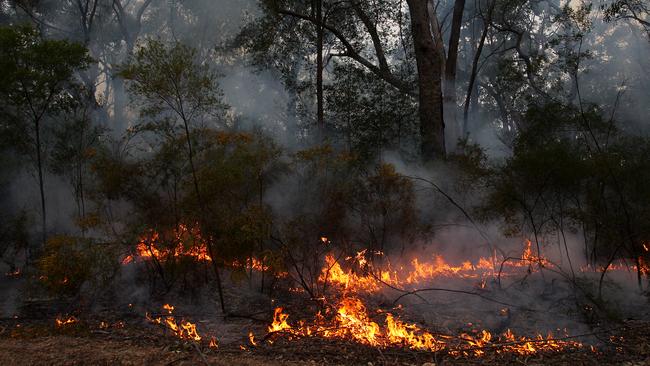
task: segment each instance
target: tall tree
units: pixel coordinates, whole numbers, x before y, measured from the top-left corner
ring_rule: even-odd
[[[46,202],[44,183],[45,160],[43,154],[43,125],[52,115],[66,110],[76,103],[68,89],[78,87],[78,83],[73,78],[75,71],[87,68],[91,61],[87,53],[87,49],[81,45],[63,40],[43,40],[37,31],[27,26],[0,28],[0,111],[2,115],[2,122],[8,124],[14,132],[20,138],[16,140],[25,153],[34,158],[39,187],[41,210],[42,240],[44,245],[47,237]]]
[[[327,37],[331,39],[329,46],[329,58],[334,57],[346,59],[366,69],[380,79],[404,93],[418,99],[421,141],[421,153],[424,160],[445,157],[442,88],[442,71],[443,49],[436,44],[430,27],[431,19],[426,1],[416,0],[407,0],[407,9],[401,9],[398,1],[383,1],[373,4],[355,0],[339,1],[334,2],[322,1],[323,18],[319,19],[315,13],[299,2],[283,0],[266,0],[260,2],[267,18],[258,21],[264,28],[260,27],[260,33],[268,32],[279,28],[278,23],[308,23],[323,31]],[[410,75],[404,75],[397,71],[393,55],[403,48],[412,50],[417,66],[417,81]],[[405,11],[410,19],[410,37],[397,37],[408,44],[395,46],[392,41],[394,29],[398,26],[396,18],[400,18]],[[264,38],[266,42],[296,43],[293,34],[277,34],[275,39]]]
[[[191,130],[203,119],[210,116],[216,117],[222,114],[227,107],[222,101],[222,92],[218,85],[218,74],[211,69],[209,64],[201,62],[197,54],[197,50],[179,43],[168,46],[159,41],[149,40],[146,46],[139,49],[135,54],[131,63],[126,65],[120,75],[130,81],[129,89],[134,96],[139,97],[142,104],[141,114],[145,118],[154,119],[154,123],[168,123],[170,118],[174,126],[180,125],[184,135],[194,191],[200,214],[199,220],[203,231],[207,232],[208,215],[216,214],[210,211],[202,197],[195,159],[196,152],[192,140]],[[221,280],[218,266],[214,239],[209,239],[207,245],[216,277],[222,311],[226,312]],[[207,236],[216,238],[216,234]]]

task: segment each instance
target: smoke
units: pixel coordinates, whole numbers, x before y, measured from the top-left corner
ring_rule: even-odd
[[[578,233],[565,238],[542,241],[542,255],[560,267],[562,274],[539,270],[527,276],[506,279],[500,284],[489,282],[486,289],[476,290],[476,280],[432,281],[429,286],[470,292],[475,294],[441,291],[422,292],[421,297],[410,296],[404,299],[410,316],[423,323],[450,329],[464,329],[474,325],[501,332],[508,328],[526,333],[539,329],[554,330],[568,328],[575,332],[586,331],[594,312],[584,308],[598,292],[599,274],[579,272],[585,264],[581,237]],[[455,187],[455,173],[441,164],[426,166],[408,160],[396,152],[385,151],[380,161],[392,164],[401,175],[410,177],[416,192],[417,221],[431,225],[422,236],[404,244],[405,250],[399,260],[414,258],[432,258],[435,253],[458,263],[498,254],[507,257],[519,257],[528,237],[504,237],[499,221],[483,225],[474,218],[470,208],[481,199],[480,195],[469,197]],[[605,106],[624,122],[629,129],[647,133],[649,126],[638,117],[649,115],[648,94],[650,90],[650,46],[634,27],[623,23],[614,25],[599,21],[596,13],[592,32],[587,35],[584,44],[595,57],[585,61],[580,76],[581,99]],[[290,121],[296,117],[288,114],[290,97],[279,78],[273,71],[260,71],[249,65],[247,58],[238,56],[216,66],[224,75],[220,80],[234,130],[261,130],[289,151],[299,145]],[[161,37],[167,40],[177,40],[198,48],[208,54],[218,45],[232,38],[246,21],[256,14],[255,1],[230,1],[192,0],[161,2],[147,11],[139,39]],[[304,185],[308,172],[302,171],[295,174],[284,175],[269,189],[264,199],[284,225],[302,214],[317,215],[323,203],[314,192],[317,187]],[[47,174],[45,179],[49,230],[60,232],[78,232],[73,220],[76,208],[70,186],[59,177]],[[603,298],[612,299],[609,308],[619,309],[620,313],[646,317],[649,311],[639,306],[645,301],[635,288],[635,278],[622,272],[606,277]],[[39,215],[38,183],[26,169],[13,177],[0,208],[8,212],[27,211]],[[482,146],[493,160],[504,159],[510,152],[499,138],[499,131],[489,113],[482,113],[471,134],[472,141]],[[89,45],[97,55],[113,54],[106,59],[116,65],[124,61],[124,43],[114,24],[105,26],[115,39],[110,40],[98,29]],[[125,303],[143,304],[150,301],[150,288],[137,285],[136,273],[127,268],[122,274],[115,292]],[[16,288],[10,290],[0,289],[8,298],[2,305],[5,315],[15,312]],[[359,218],[350,218],[349,226],[360,232],[354,238],[362,237],[363,223]],[[68,21],[70,14],[57,12],[50,22],[77,24]],[[122,136],[127,126],[113,126],[114,136]],[[114,214],[128,216],[128,207],[121,207]],[[386,291],[385,299],[396,298],[398,293]],[[137,118],[134,110],[130,110],[129,122]],[[74,33],[74,40],[84,39],[80,33]],[[108,100],[105,108],[115,107]]]

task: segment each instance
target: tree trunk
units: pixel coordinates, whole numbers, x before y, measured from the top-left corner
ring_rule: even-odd
[[[125,92],[124,81],[122,77],[115,75],[113,77],[113,124],[112,128],[115,133],[120,134],[125,130],[127,126],[126,119],[126,97]]]
[[[478,66],[487,35],[491,24],[492,11],[493,11],[495,2],[492,2],[488,10],[487,16],[483,21],[484,25],[479,43],[473,59],[471,72],[464,104],[462,132],[464,137],[469,136],[469,128],[468,124],[470,107],[472,103],[478,96],[476,80],[478,75]],[[475,102],[473,106],[477,106]]]
[[[201,197],[199,188],[198,179],[194,163],[194,159],[188,120],[183,116],[182,116],[188,150],[188,156],[194,184],[195,192],[201,213],[201,228],[202,232],[206,232],[204,230],[206,223],[206,215],[204,203]],[[221,310],[225,316],[227,313],[225,305],[222,283],[216,257],[212,239],[208,239],[207,243],[208,254],[210,255],[211,261],[216,278],[217,287]]]
[[[41,202],[42,236],[42,242],[44,248],[47,240],[46,223],[46,206],[44,190],[43,166],[42,159],[42,152],[40,134],[40,124],[38,119],[34,122],[36,142],[37,161],[37,165],[39,184],[40,198]]]
[[[468,134],[468,119],[470,106],[472,99],[473,94],[475,87],[476,80],[478,73],[478,65],[485,41],[489,27],[489,24],[486,23],[483,30],[479,43],[479,44],[473,59],[471,72],[464,104],[463,117],[463,126],[462,131],[465,136],[469,135]]]
[[[315,11],[317,35],[316,47],[317,57],[317,81],[316,85],[317,91],[317,125],[322,138],[324,135],[324,106],[323,97],[324,99],[323,90],[323,38],[322,15],[322,0],[314,0],[315,4]]]
[[[426,0],[407,0],[411,20],[411,24],[418,75],[418,87],[420,130],[421,136],[421,153],[424,161],[445,157],[446,152],[444,134],[443,105],[441,85],[441,58],[440,51],[436,46],[429,25],[429,18]]]
[[[457,139],[462,137],[461,126],[457,119],[456,86],[456,77],[458,53],[460,34],[465,4],[465,0],[456,0],[454,6],[449,43],[445,68],[444,101],[444,113],[447,126],[450,148],[454,148]]]

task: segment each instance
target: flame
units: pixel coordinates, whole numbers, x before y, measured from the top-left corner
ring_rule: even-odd
[[[123,265],[131,263],[138,259],[143,260],[154,258],[161,261],[165,261],[171,258],[190,257],[198,261],[210,261],[213,259],[208,255],[207,244],[202,237],[198,224],[190,227],[184,224],[179,224],[172,232],[172,243],[176,244],[170,248],[163,248],[160,234],[154,230],[149,230],[140,237],[135,249],[135,254],[126,256],[122,261]]]
[[[170,314],[172,314],[174,310],[174,306],[173,306],[169,304],[164,304],[163,307],[164,310],[168,310],[166,311]]]
[[[17,277],[21,275],[22,274],[21,269],[16,269],[16,270],[5,273],[6,276],[11,277]]]
[[[389,285],[401,287],[405,285],[413,285],[437,278],[461,278],[476,279],[479,288],[485,288],[488,276],[495,275],[495,268],[496,258],[489,258],[481,257],[476,262],[466,261],[458,265],[449,264],[441,255],[434,255],[432,261],[423,262],[418,258],[413,258],[407,267],[401,266],[394,270],[389,260],[385,259],[383,268],[376,268],[368,258],[367,250],[359,251],[354,257],[347,257],[346,261],[350,262],[349,269],[345,270],[340,263],[331,252],[325,256],[325,262],[318,280],[324,282],[328,281],[350,292],[377,292],[385,285]],[[515,262],[504,261],[505,269],[514,269],[528,267],[530,263],[541,263],[548,266],[550,262],[544,258],[539,258],[533,255],[528,241],[521,256],[521,262]],[[383,252],[376,252],[372,255],[382,256]],[[508,275],[507,271],[501,275]]]
[[[209,345],[210,348],[218,348],[218,344],[216,339],[215,337],[211,337]]]
[[[164,325],[168,329],[181,339],[197,341],[201,341],[202,339],[198,332],[195,324],[188,321],[182,320],[178,323],[172,313],[174,309],[174,306],[167,304],[163,305],[163,309],[167,311],[169,315],[163,318],[161,317],[152,318],[149,313],[144,314],[146,318],[153,323]]]
[[[77,319],[73,316],[71,316],[66,319],[60,318],[62,317],[57,317],[55,321],[57,327],[62,327],[67,325],[72,324],[77,322]]]
[[[447,349],[452,355],[469,355],[484,356],[486,347],[493,348],[498,352],[509,352],[525,355],[531,355],[539,352],[558,351],[570,348],[579,348],[583,346],[580,342],[557,340],[550,334],[546,337],[539,335],[533,338],[516,337],[509,329],[499,337],[495,337],[487,330],[478,331],[476,336],[462,333],[458,338],[447,335],[435,335],[413,324],[407,323],[390,313],[386,313],[383,327],[371,319],[365,305],[360,299],[353,297],[344,297],[340,302],[335,316],[327,322],[319,311],[311,323],[300,321],[295,328],[287,323],[288,314],[284,313],[282,308],[276,308],[273,323],[268,328],[270,333],[281,331],[294,336],[319,336],[325,338],[331,338],[352,340],[358,343],[382,348],[391,347],[404,347],[417,350],[422,350],[435,352]]]
[[[268,333],[278,332],[286,330],[291,329],[291,327],[287,322],[288,314],[283,313],[283,308],[278,306],[275,310],[272,324],[268,328]]]
[[[251,345],[256,346],[258,345],[255,340],[254,338],[254,334],[251,332],[249,332],[248,337],[249,341]]]
[[[515,335],[509,330],[501,334],[493,334],[484,329],[474,329],[456,336],[432,333],[416,324],[406,322],[390,312],[371,313],[358,295],[377,292],[387,285],[402,288],[416,288],[418,284],[438,278],[460,278],[476,280],[476,288],[487,288],[489,279],[498,276],[510,276],[535,270],[540,267],[552,267],[553,263],[539,253],[533,254],[532,241],[526,240],[520,256],[499,258],[495,252],[489,257],[482,257],[477,260],[458,263],[448,262],[442,255],[433,255],[430,260],[415,258],[400,265],[393,265],[385,256],[378,261],[376,256],[384,256],[381,252],[360,251],[339,261],[333,252],[326,254],[318,279],[321,283],[330,282],[341,297],[337,302],[326,301],[324,310],[315,314],[311,321],[302,320],[289,324],[289,314],[281,306],[275,309],[272,322],[267,329],[270,334],[276,333],[290,337],[318,337],[348,340],[375,347],[404,347],[409,349],[435,352],[444,350],[453,355],[466,355],[483,356],[489,348],[498,353],[507,352],[523,355],[532,355],[542,352],[554,352],[583,346],[580,342],[555,339],[552,334],[529,337]],[[187,247],[182,240],[185,234],[201,239],[198,231],[180,225],[175,232],[179,244],[171,249],[161,249],[159,234],[151,230],[138,242],[136,257],[144,259],[154,257],[162,261],[181,256],[189,256],[198,260],[212,260],[205,253],[205,241],[194,241],[194,246]],[[196,325],[184,320],[178,322],[173,314],[174,306],[167,304],[162,306],[166,315],[154,318],[147,314],[147,319],[170,330],[178,337],[186,340],[201,341]],[[231,267],[242,267],[261,272],[272,271],[265,258],[259,259],[251,257],[244,262],[233,262]],[[638,262],[645,274],[650,273],[647,263],[640,256]],[[248,332],[249,345],[258,346],[254,334]],[[213,336],[209,342],[210,347],[219,347]],[[614,263],[609,268],[629,268],[618,264]],[[326,244],[330,243],[328,238],[321,236],[320,241]],[[304,292],[299,288],[289,288],[289,292]],[[508,308],[500,310],[501,315],[508,315]],[[268,342],[273,343],[273,337],[267,337]],[[649,244],[643,243],[646,252]]]

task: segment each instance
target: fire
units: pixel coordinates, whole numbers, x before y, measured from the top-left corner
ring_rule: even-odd
[[[77,319],[73,316],[71,316],[66,319],[59,317],[56,318],[55,322],[57,327],[62,327],[67,325],[72,324],[77,322]]]
[[[248,337],[249,341],[251,345],[256,346],[258,345],[255,340],[254,338],[254,334],[251,332],[249,332]]]
[[[457,265],[448,263],[441,255],[434,255],[432,261],[422,261],[418,258],[412,259],[408,265],[394,267],[387,258],[382,258],[382,268],[376,268],[370,255],[383,256],[382,252],[370,253],[364,250],[346,258],[342,264],[332,253],[326,254],[319,278],[319,282],[328,282],[343,290],[341,299],[335,309],[327,307],[324,313],[318,312],[311,322],[300,321],[295,324],[288,323],[289,315],[280,307],[275,309],[272,322],[268,328],[268,333],[281,333],[293,337],[318,337],[351,340],[361,344],[382,348],[393,347],[405,347],[410,349],[435,352],[446,351],[453,355],[466,355],[483,356],[489,347],[497,352],[509,352],[524,355],[582,347],[580,342],[557,340],[551,335],[544,337],[540,335],[532,338],[515,336],[510,330],[496,336],[487,330],[478,330],[458,336],[434,334],[414,324],[410,324],[388,312],[383,313],[383,322],[370,314],[359,294],[377,292],[385,286],[394,286],[403,288],[437,278],[461,278],[476,279],[478,288],[486,288],[488,277],[496,275],[496,263],[500,263],[499,275],[511,275],[524,271],[534,271],[533,264],[537,264],[541,267],[550,267],[553,263],[540,255],[533,254],[532,243],[527,240],[520,258],[498,260],[495,253],[492,258],[479,258],[476,262],[466,261]]]
[[[187,340],[200,341],[202,338],[197,331],[196,324],[183,320],[179,324],[176,319],[172,314],[174,306],[167,304],[163,305],[163,309],[167,311],[169,315],[165,317],[159,317],[153,318],[147,312],[145,316],[148,320],[154,323],[163,325],[181,339]]]
[[[283,308],[279,307],[275,309],[272,324],[268,328],[268,333],[279,332],[291,329],[291,326],[287,322],[288,314],[283,313]]]
[[[139,259],[145,260],[154,258],[161,261],[167,260],[171,258],[190,257],[198,261],[210,261],[213,259],[208,255],[207,244],[201,235],[198,224],[190,227],[180,223],[172,232],[172,242],[173,246],[170,249],[165,247],[159,233],[154,230],[148,230],[139,240],[136,246],[136,253],[125,257],[121,263],[125,265],[131,263]]]
[[[16,269],[16,270],[5,273],[6,276],[11,277],[17,277],[21,275],[22,274],[21,269]]]
[[[396,318],[391,314],[387,314],[386,319],[386,334],[390,343],[398,345],[403,345],[413,349],[438,351],[445,348],[445,344],[443,341],[437,339],[429,333],[423,331],[415,325],[411,324],[407,324]]]
[[[218,344],[216,339],[215,337],[211,337],[209,345],[210,348],[218,348]]]
[[[569,348],[579,348],[583,345],[579,342],[556,340],[550,334],[546,337],[539,335],[533,338],[517,337],[509,330],[499,337],[494,337],[488,330],[481,330],[477,336],[462,334],[458,337],[447,335],[435,335],[413,324],[407,323],[390,313],[386,313],[383,326],[371,319],[365,305],[360,299],[353,297],[344,297],[340,302],[335,316],[327,322],[320,313],[316,314],[314,321],[307,323],[302,321],[295,327],[287,323],[288,314],[284,313],[282,308],[276,308],[273,323],[268,328],[270,333],[282,331],[294,336],[319,336],[324,338],[347,339],[362,344],[381,348],[400,347],[432,352],[447,351],[451,354],[482,356],[488,347],[500,352],[509,352],[525,355],[531,355],[540,352],[559,351]]]
[[[358,252],[355,256],[345,258],[349,265],[347,271],[331,252],[326,255],[324,264],[318,281],[332,283],[350,292],[366,292],[370,293],[379,291],[386,285],[396,286],[402,288],[438,278],[453,278],[476,279],[479,288],[485,288],[488,276],[496,276],[497,270],[495,270],[496,263],[503,263],[503,269],[499,275],[508,276],[524,269],[532,271],[531,264],[536,263],[548,268],[553,264],[546,258],[534,255],[531,248],[531,242],[527,241],[520,258],[513,260],[498,260],[495,256],[491,258],[482,257],[475,261],[465,261],[457,265],[451,264],[440,255],[434,255],[432,261],[422,261],[418,258],[414,258],[405,266],[393,267],[388,259],[384,257],[382,269],[375,267],[366,250]],[[370,253],[377,256],[383,256],[382,252]]]
[[[170,314],[172,314],[174,310],[174,306],[173,306],[169,304],[164,304],[163,307],[163,309],[167,311]]]
[[[337,313],[336,320],[338,330],[330,333],[326,332],[326,336],[329,335],[341,337],[348,335],[353,339],[361,343],[375,346],[379,345],[378,336],[381,334],[379,325],[371,320],[368,316],[365,305],[359,299],[353,298],[344,298],[341,302]]]

